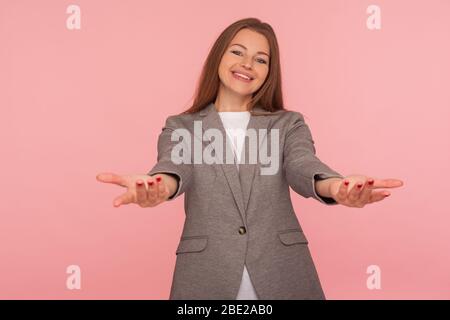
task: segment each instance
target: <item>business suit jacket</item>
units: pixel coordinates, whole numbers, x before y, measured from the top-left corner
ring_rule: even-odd
[[[262,115],[251,115],[247,129],[267,129],[266,140],[270,135],[270,129],[279,129],[279,171],[273,175],[260,175],[260,164],[239,164],[239,172],[234,164],[174,164],[171,159],[171,150],[181,141],[172,141],[171,136],[175,129],[185,128],[200,142],[202,137],[194,134],[194,120],[201,121],[203,131],[216,127],[226,138],[226,133],[214,103],[210,103],[206,108],[193,114],[183,114],[168,117],[159,137],[157,163],[147,174],[169,173],[179,178],[178,189],[170,201],[184,193],[185,223],[176,253],[177,257],[169,299],[236,299],[245,263],[259,299],[325,299],[324,295],[308,246],[308,242],[298,221],[291,202],[289,187],[305,198],[312,197],[326,205],[336,205],[334,199],[319,197],[314,186],[315,180],[343,176],[319,160],[315,155],[314,141],[301,113],[290,111],[279,111]],[[264,113],[263,109],[256,105],[252,111]],[[210,141],[202,141],[204,147],[211,146]],[[188,145],[193,142],[183,141]]]

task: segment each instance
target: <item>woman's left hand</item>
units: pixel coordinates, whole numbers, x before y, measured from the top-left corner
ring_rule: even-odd
[[[333,199],[338,203],[350,207],[355,207],[362,208],[367,204],[383,200],[390,195],[390,192],[385,190],[379,191],[375,191],[375,189],[386,188],[395,188],[403,185],[403,181],[396,179],[378,179],[361,175],[350,175],[343,178],[345,179],[333,181],[330,186],[330,192]]]

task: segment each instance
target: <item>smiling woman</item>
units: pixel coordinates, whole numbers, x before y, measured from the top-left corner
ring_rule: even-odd
[[[238,31],[233,38],[232,43],[227,49],[220,62],[218,72],[221,82],[219,87],[219,91],[215,100],[215,104],[220,111],[248,111],[250,102],[253,94],[259,90],[267,79],[269,71],[269,58],[270,46],[267,38],[263,35],[250,29],[245,28]]]
[[[205,62],[192,106],[182,114],[169,116],[159,136],[157,162],[147,175],[99,175],[99,181],[114,183],[128,188],[127,192],[115,200],[121,203],[136,203],[143,207],[151,207],[185,194],[184,208],[186,219],[176,252],[177,257],[169,299],[324,299],[325,297],[308,245],[308,241],[299,223],[291,201],[290,188],[305,198],[312,197],[324,205],[345,205],[351,207],[362,207],[368,203],[379,201],[385,198],[383,192],[375,192],[374,188],[391,188],[401,186],[402,182],[395,179],[381,180],[359,175],[345,177],[324,163],[317,157],[312,134],[301,113],[286,110],[283,104],[278,43],[274,32],[270,25],[255,18],[247,18],[233,23],[222,32],[214,44]],[[221,140],[228,135],[226,144],[234,155],[232,163],[194,162],[202,157],[205,134]],[[247,142],[262,155],[256,163],[246,163],[247,153],[245,132],[256,132],[258,139],[256,143]],[[267,159],[279,165],[280,170],[274,170],[268,174],[262,173]],[[181,150],[187,161],[174,161],[173,154]],[[216,153],[221,145],[211,145]],[[273,159],[268,158],[267,144]],[[261,142],[270,137],[270,144]],[[201,130],[196,130],[198,122]]]
[[[274,31],[270,25],[253,18],[238,21],[226,28],[219,36],[211,50],[203,69],[193,105],[184,113],[194,113],[204,108],[213,100],[218,112],[228,112],[253,111],[254,106],[258,103],[264,111],[271,112],[284,109],[281,88],[281,76],[278,45]]]
[[[238,76],[235,78],[240,79],[247,80],[247,82],[249,82],[248,80],[252,80],[255,78],[254,75],[249,72],[242,70],[237,69],[232,71],[233,74]],[[233,50],[230,49],[230,52],[234,54],[240,56],[244,54],[240,51],[235,49]],[[242,48],[246,51],[248,50],[247,49],[244,45],[240,44],[233,44],[229,47],[232,48],[233,46],[237,46]],[[266,53],[262,51],[258,51],[255,55],[265,55],[269,58],[270,58],[269,54]],[[268,64],[268,62],[264,59],[260,57],[257,61],[262,64]],[[246,31],[248,30],[244,29],[237,34],[241,35],[243,33],[248,32]]]

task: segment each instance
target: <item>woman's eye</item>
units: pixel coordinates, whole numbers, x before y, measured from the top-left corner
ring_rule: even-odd
[[[267,64],[267,62],[263,59],[258,59],[259,62],[263,64]],[[238,53],[240,54],[241,52],[237,50],[232,50],[231,52],[235,54]]]

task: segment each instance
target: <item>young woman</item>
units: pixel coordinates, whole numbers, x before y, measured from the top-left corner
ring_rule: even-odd
[[[301,113],[287,110],[283,106],[279,49],[276,37],[270,25],[254,18],[236,21],[222,32],[212,48],[205,63],[193,105],[181,114],[168,117],[159,137],[157,163],[148,174],[122,175],[103,173],[97,176],[98,181],[120,185],[128,190],[114,200],[114,205],[135,203],[142,207],[153,207],[185,193],[185,224],[176,253],[177,257],[171,290],[170,299],[321,299],[325,298],[308,246],[308,242],[299,224],[290,199],[289,187],[304,197],[312,197],[326,205],[342,205],[361,208],[367,204],[382,200],[389,195],[389,191],[375,189],[400,187],[404,182],[396,179],[377,179],[362,175],[342,176],[317,158],[311,133]],[[232,150],[233,162],[225,161],[221,142],[228,153]],[[256,163],[251,161],[251,152],[256,150],[259,157]],[[198,160],[208,154],[221,161]],[[257,140],[250,140],[249,130],[254,130]],[[267,145],[270,145],[270,161],[261,161],[268,158]]]

